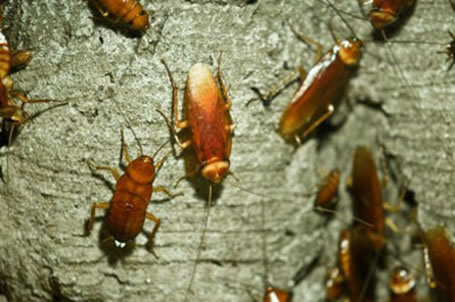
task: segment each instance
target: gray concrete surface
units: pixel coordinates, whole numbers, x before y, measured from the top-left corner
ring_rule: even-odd
[[[185,172],[183,160],[170,156],[154,182],[185,194],[165,203],[161,194],[154,194],[149,210],[162,219],[162,226],[157,235],[155,251],[161,258],[156,259],[142,247],[146,240],[142,234],[136,238],[137,248],[125,255],[100,242],[103,211],[90,237],[80,237],[92,202],[110,200],[113,177],[107,173],[93,175],[85,162],[90,159],[99,164],[118,167],[120,150],[119,128],[126,127],[120,110],[129,118],[148,155],[169,138],[167,127],[155,109],[170,112],[171,91],[167,75],[159,60],[166,59],[182,92],[187,71],[194,63],[203,62],[217,68],[216,59],[223,50],[222,65],[233,103],[233,114],[237,122],[232,153],[232,170],[240,182],[228,176],[211,212],[209,227],[193,287],[192,301],[251,301],[250,293],[261,296],[264,274],[262,242],[266,240],[269,282],[286,288],[296,271],[320,255],[320,264],[294,288],[295,301],[320,301],[324,300],[323,277],[329,265],[334,263],[338,231],[348,226],[350,201],[343,187],[338,218],[325,225],[324,220],[310,210],[318,184],[324,172],[338,165],[344,178],[350,174],[353,151],[358,144],[370,146],[377,156],[377,163],[384,161],[379,144],[385,145],[392,178],[386,190],[386,199],[393,200],[397,194],[397,187],[408,180],[419,206],[419,221],[423,227],[443,223],[453,234],[453,149],[452,72],[446,72],[445,55],[436,53],[443,45],[390,44],[389,49],[381,43],[371,41],[371,26],[364,21],[346,17],[366,42],[365,52],[357,75],[352,81],[344,104],[324,132],[312,137],[296,150],[284,142],[275,131],[280,114],[297,86],[289,87],[266,109],[259,101],[245,106],[254,96],[251,86],[265,90],[297,65],[311,66],[313,51],[295,38],[285,21],[293,24],[299,31],[317,39],[327,48],[334,44],[327,27],[331,18],[339,36],[349,36],[349,31],[327,6],[318,1],[284,0],[261,0],[244,6],[242,1],[141,1],[147,10],[154,11],[151,27],[142,38],[133,38],[96,20],[86,1],[11,1],[5,4],[5,23],[12,47],[33,49],[34,57],[28,66],[14,75],[15,85],[31,97],[70,101],[69,105],[46,112],[24,127],[11,148],[1,148],[0,164],[4,172],[9,153],[9,182],[0,186],[0,293],[12,301],[182,301],[195,259],[203,224],[206,187],[204,183],[183,181],[177,189],[172,186]],[[453,12],[446,0],[419,0],[414,13],[391,39],[448,42],[447,30],[453,28]],[[356,1],[336,1],[344,10],[360,14]],[[397,218],[402,233],[392,236],[402,241],[411,222]],[[132,155],[139,152],[131,133],[126,131],[126,139]],[[47,105],[32,105],[29,112],[38,112]],[[144,228],[151,230],[153,224],[147,221]],[[378,293],[384,295],[385,286],[381,285]],[[260,215],[265,208],[265,224]]]

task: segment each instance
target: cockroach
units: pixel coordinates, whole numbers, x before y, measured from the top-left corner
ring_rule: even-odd
[[[339,181],[340,183],[340,171],[335,167],[324,179],[324,180],[319,187],[319,191],[315,200],[315,209],[321,213],[325,214],[330,213],[334,213],[332,212],[335,207],[337,200]],[[325,210],[331,210],[329,211],[323,211]]]
[[[212,184],[220,184],[229,172],[232,141],[232,136],[235,126],[231,113],[231,102],[221,71],[221,56],[220,54],[216,79],[212,73],[208,65],[199,63],[192,66],[187,77],[184,98],[184,105],[185,119],[178,119],[178,90],[169,68],[164,60],[161,60],[168,74],[172,88],[172,102],[173,126],[165,114],[159,111],[166,121],[178,145],[184,150],[191,147],[195,155],[198,167],[187,178],[198,173],[209,182],[209,194],[207,212],[198,252],[185,299],[187,300],[195,274],[208,223],[208,218],[210,213],[212,193]],[[179,140],[177,129],[189,129],[192,138],[183,142]]]
[[[141,5],[138,0],[91,0],[92,2],[103,17],[108,18],[112,23],[127,27],[129,30],[144,32],[149,26],[149,14],[145,11]]]
[[[409,271],[409,270],[403,267],[396,267],[393,271],[390,277],[389,282],[389,287],[391,302],[417,302],[416,292],[415,287],[416,289],[416,281],[413,275]]]
[[[348,295],[351,299],[351,301],[374,301],[374,295],[376,279],[375,274],[375,270],[378,253],[375,253],[371,248],[369,243],[366,239],[365,227],[358,225],[352,230],[344,230],[340,232],[339,255],[339,265],[343,274],[348,291]]]
[[[356,149],[354,156],[352,172],[352,183],[353,215],[371,226],[365,228],[372,245],[379,251],[384,247],[385,241],[384,232],[385,222],[385,218],[382,194],[382,187],[377,174],[376,167],[372,153],[366,147],[360,146]],[[355,221],[355,225],[359,225],[359,221]]]
[[[455,301],[455,251],[447,237],[445,230],[441,226],[428,230],[424,235],[424,244],[428,252],[428,256],[435,285],[440,295],[441,301]]]
[[[121,140],[122,156],[128,164],[125,172],[121,177],[116,168],[104,166],[97,166],[89,161],[89,166],[94,170],[106,170],[111,172],[116,181],[114,194],[110,202],[94,202],[91,207],[91,214],[87,225],[86,234],[89,235],[93,227],[96,209],[108,209],[106,220],[108,229],[117,247],[124,247],[128,241],[133,240],[143,229],[143,225],[146,218],[155,222],[155,225],[152,231],[148,236],[147,248],[155,255],[152,248],[155,236],[160,226],[161,222],[160,218],[147,211],[147,207],[151,198],[153,192],[164,192],[170,199],[178,195],[171,194],[164,186],[152,186],[157,173],[165,161],[167,156],[162,159],[155,165],[154,160],[158,152],[167,144],[164,144],[151,156],[144,155],[142,146],[133,131],[133,133],[139,146],[141,154],[138,158],[131,160],[124,140],[123,131],[121,131]]]
[[[359,64],[363,42],[356,38],[341,40],[337,38],[332,28],[330,30],[336,44],[322,57],[322,45],[310,38],[298,33],[291,27],[292,30],[298,39],[308,44],[316,45],[317,49],[315,59],[315,64],[307,74],[302,67],[299,68],[301,81],[298,89],[292,98],[289,105],[285,109],[282,114],[279,123],[279,132],[286,141],[294,140],[299,142],[308,135],[320,124],[332,115],[346,89],[349,79]],[[266,97],[260,96],[264,103],[269,103],[290,82],[286,81],[280,87],[275,89],[268,93]],[[354,35],[356,36],[353,30],[349,27]]]
[[[393,24],[398,20],[401,15],[414,6],[416,0],[373,0],[371,9],[368,14],[368,18],[375,29],[379,30],[383,30],[384,28]]]

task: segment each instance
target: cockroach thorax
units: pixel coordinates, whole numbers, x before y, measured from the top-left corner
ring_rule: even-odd
[[[152,183],[155,177],[155,168],[153,158],[143,155],[136,159],[131,162],[128,166],[126,172],[131,179],[138,183],[143,184],[147,184]]]
[[[394,13],[390,11],[384,10],[372,10],[369,15],[370,20],[374,28],[378,30],[382,30],[385,27],[389,25],[394,23],[397,20],[398,16]]]
[[[216,184],[218,184],[223,180],[227,173],[229,169],[229,161],[217,161],[206,164],[203,168],[202,167],[201,173],[203,177]]]
[[[354,39],[344,40],[339,42],[339,56],[343,63],[347,66],[357,66],[359,63],[361,55],[361,49],[363,45],[362,41],[356,38],[352,38]]]

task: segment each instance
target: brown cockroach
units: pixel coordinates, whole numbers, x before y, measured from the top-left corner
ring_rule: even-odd
[[[353,215],[371,226],[365,229],[372,244],[377,251],[381,251],[385,244],[384,230],[385,226],[385,218],[383,201],[382,196],[382,186],[378,177],[373,155],[366,147],[358,146],[355,152],[352,173],[352,183]],[[359,225],[359,221],[355,221],[355,224]]]
[[[91,0],[100,13],[104,17],[109,19],[112,23],[121,25],[122,26],[126,26],[129,30],[144,32],[149,26],[149,14],[145,11],[141,5],[138,0]]]
[[[320,184],[316,199],[315,200],[315,209],[320,212],[324,214],[332,214],[337,202],[338,192],[338,188],[340,181],[340,171],[336,168],[331,170],[329,174],[325,177],[322,183]],[[329,210],[331,211],[324,211]]]
[[[366,239],[365,226],[359,225],[350,230],[344,230],[340,232],[339,255],[339,266],[343,275],[347,290],[351,301],[374,301],[374,295],[376,279],[375,274],[375,270],[378,253],[377,253],[371,249],[370,244]]]
[[[220,54],[216,79],[212,73],[208,65],[200,63],[193,65],[188,73],[184,97],[184,104],[185,120],[180,120],[178,116],[178,88],[165,61],[161,60],[165,67],[172,85],[172,102],[173,126],[169,121],[165,114],[159,111],[166,121],[178,145],[184,150],[191,147],[194,153],[198,167],[194,172],[190,173],[189,177],[198,173],[209,182],[209,192],[207,213],[196,259],[187,292],[185,296],[186,301],[192,285],[205,236],[210,212],[212,195],[212,184],[220,184],[229,172],[232,141],[232,135],[235,125],[230,112],[231,108],[231,103],[227,89],[221,73],[221,56]],[[192,138],[181,143],[176,128],[181,129],[189,129]]]
[[[374,28],[381,31],[386,27],[392,25],[398,20],[400,16],[414,6],[416,0],[373,0],[371,9],[368,14],[369,19]]]
[[[330,30],[336,44],[322,57],[322,45],[316,41],[310,38],[298,33],[291,27],[297,38],[306,43],[315,45],[317,49],[315,59],[315,64],[307,74],[302,67],[299,67],[300,78],[301,80],[300,85],[289,104],[282,113],[279,123],[279,132],[285,140],[289,141],[294,140],[299,142],[313,131],[316,127],[333,114],[334,111],[345,91],[350,78],[360,61],[361,53],[362,41],[356,38],[341,40],[337,38],[332,28]],[[275,88],[264,97],[259,95],[265,104],[269,103],[281,90],[290,83],[286,79],[279,88]],[[351,27],[347,24],[354,36],[356,36]]]
[[[155,225],[152,231],[148,236],[147,248],[155,255],[152,248],[154,239],[160,225],[160,218],[156,217],[151,213],[146,211],[153,192],[164,192],[170,199],[178,195],[171,194],[164,186],[153,186],[156,175],[166,159],[167,155],[155,165],[154,160],[158,152],[167,144],[164,144],[151,156],[144,155],[142,146],[133,131],[133,133],[139,146],[141,155],[132,161],[127,151],[127,147],[124,141],[123,132],[121,130],[121,138],[122,158],[124,157],[128,164],[124,173],[121,177],[116,168],[104,166],[95,166],[92,162],[88,162],[90,167],[94,170],[106,170],[111,172],[116,181],[114,194],[110,202],[94,202],[91,207],[91,214],[87,225],[86,234],[89,235],[94,223],[96,209],[109,209],[106,216],[107,226],[112,237],[118,247],[124,247],[127,242],[134,239],[143,229],[143,225],[146,218],[155,222]]]
[[[441,301],[455,301],[455,251],[450,242],[443,227],[439,226],[429,230],[424,233],[424,243],[429,262],[427,265],[431,267],[432,276],[430,278],[430,286],[435,286],[439,293]]]
[[[392,272],[389,280],[390,302],[417,302],[416,291],[416,281],[413,275],[404,267],[396,267]]]

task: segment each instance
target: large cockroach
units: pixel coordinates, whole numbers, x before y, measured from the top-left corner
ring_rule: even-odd
[[[337,38],[332,28],[330,30],[336,44],[323,56],[321,44],[306,36],[298,33],[291,27],[297,38],[308,44],[314,44],[317,48],[315,60],[315,64],[307,74],[301,66],[299,69],[301,82],[300,86],[294,95],[289,104],[282,113],[279,123],[279,132],[286,141],[294,140],[299,142],[313,131],[316,127],[333,114],[335,108],[339,103],[346,89],[349,79],[360,62],[362,41],[356,38],[341,40]],[[286,80],[279,87],[272,90],[265,96],[260,96],[265,104],[269,103],[281,90],[290,83]],[[347,24],[355,37],[356,36],[351,27]]]
[[[232,140],[232,134],[235,127],[230,111],[231,103],[228,92],[221,73],[221,54],[220,56],[216,78],[212,74],[208,65],[200,63],[193,65],[188,73],[184,97],[184,107],[185,119],[181,120],[178,116],[178,88],[165,61],[162,61],[167,71],[172,87],[173,126],[169,121],[165,114],[159,111],[166,120],[174,136],[175,140],[182,149],[192,148],[197,162],[197,169],[193,172],[188,177],[198,173],[209,181],[209,194],[207,212],[203,231],[188,289],[185,298],[186,302],[192,285],[204,240],[209,218],[212,195],[212,184],[220,184],[229,172]],[[188,141],[181,142],[175,129],[189,129],[191,137]]]

